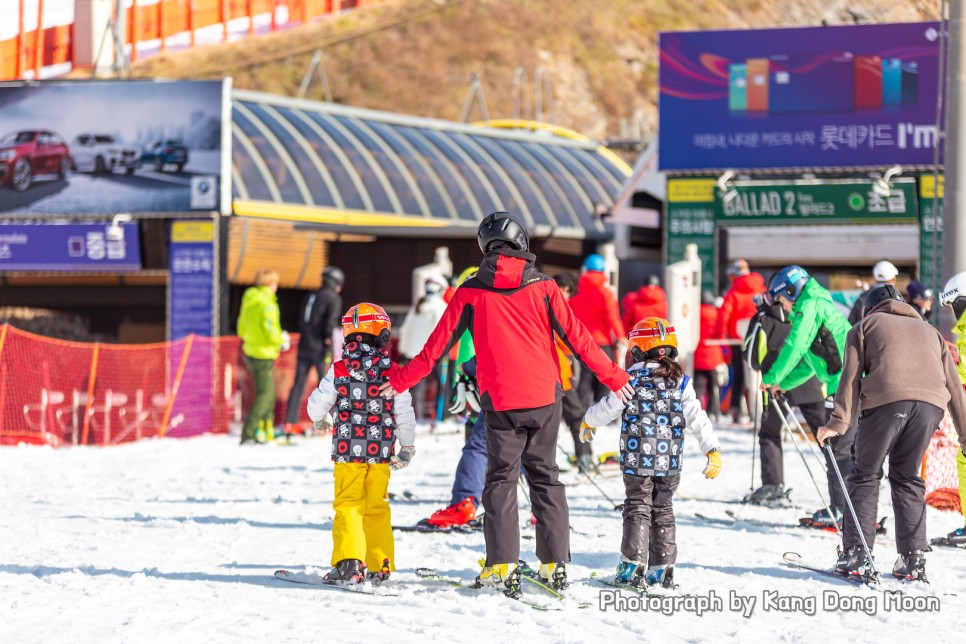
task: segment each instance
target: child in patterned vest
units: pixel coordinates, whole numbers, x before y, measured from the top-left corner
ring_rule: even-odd
[[[706,478],[714,478],[720,473],[721,463],[718,441],[711,422],[697,399],[689,377],[685,375],[683,366],[677,360],[677,341],[674,328],[663,318],[651,317],[638,322],[628,334],[628,362],[633,362],[628,371],[636,395],[626,405],[612,393],[587,411],[581,429],[581,441],[592,440],[596,427],[610,423],[621,416],[620,457],[626,496],[623,512],[623,536],[615,583],[640,587],[656,585],[673,588],[673,569],[677,553],[672,498],[681,478],[684,432],[693,433],[707,457],[707,465],[703,471]]]
[[[394,367],[389,355],[390,318],[381,307],[365,302],[351,308],[342,319],[345,342],[341,360],[334,363],[309,399],[306,410],[318,429],[333,430],[332,450],[335,483],[332,570],[324,576],[332,583],[350,584],[385,581],[394,568],[394,545],[388,496],[389,471],[406,467],[414,456],[415,418],[410,395],[407,391],[388,400],[379,395],[379,385],[387,381],[388,372]],[[327,417],[333,406],[335,415],[331,425]],[[397,438],[400,444],[398,454],[394,449]]]

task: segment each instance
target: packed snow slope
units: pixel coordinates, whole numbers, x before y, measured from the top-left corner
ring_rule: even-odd
[[[792,527],[804,510],[813,511],[820,502],[794,449],[786,444],[786,476],[802,509],[767,509],[720,503],[742,497],[750,486],[751,436],[747,430],[720,430],[725,472],[711,482],[700,475],[704,460],[690,438],[677,502],[679,559],[675,575],[681,591],[722,601],[698,618],[695,604],[661,612],[601,610],[600,595],[609,589],[594,582],[590,574],[611,575],[619,555],[621,516],[596,488],[586,483],[567,486],[572,528],[572,598],[560,611],[542,612],[487,591],[464,590],[417,580],[413,570],[426,565],[469,583],[485,550],[482,533],[442,535],[395,532],[398,573],[383,591],[397,596],[367,596],[283,582],[272,577],[275,569],[316,570],[328,567],[331,548],[333,481],[328,438],[311,439],[294,446],[239,447],[235,438],[211,436],[185,440],[153,440],[114,448],[11,448],[0,450],[0,615],[0,642],[426,642],[528,642],[715,641],[731,639],[749,642],[849,640],[883,642],[960,639],[966,627],[966,550],[941,550],[928,555],[929,587],[884,585],[940,612],[898,612],[882,592],[781,566],[784,551],[798,551],[809,562],[825,567],[835,560],[835,535]],[[422,431],[412,466],[393,475],[389,492],[425,500],[393,503],[394,524],[413,524],[447,501],[463,433],[432,434]],[[732,527],[697,519],[696,512],[721,519],[729,509],[743,517],[790,525],[770,528],[747,521]],[[942,535],[961,524],[959,515],[929,511],[929,536]],[[895,554],[891,518],[888,537],[876,541],[878,567],[891,570]],[[596,441],[597,452],[616,448],[617,429],[603,428]],[[622,482],[616,477],[597,481],[609,497],[622,500]],[[536,566],[532,531],[523,530],[522,557]],[[884,480],[879,514],[892,516],[888,483]],[[852,602],[850,611],[825,607],[829,599]],[[751,603],[745,608],[731,606],[731,592]],[[582,477],[563,470],[561,478],[573,484]],[[561,435],[560,446],[571,452],[570,437]],[[529,513],[521,493],[521,520]]]

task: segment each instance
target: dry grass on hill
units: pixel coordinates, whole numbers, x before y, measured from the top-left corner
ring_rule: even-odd
[[[458,119],[474,72],[480,75],[492,117],[509,117],[514,110],[513,75],[517,66],[525,69],[532,85],[537,67],[543,68],[551,78],[555,122],[596,137],[617,135],[620,119],[631,121],[639,114],[652,127],[656,114],[657,38],[658,31],[737,28],[852,23],[852,13],[879,23],[936,19],[939,3],[927,0],[785,0],[777,3],[764,0],[449,0],[396,0],[276,34],[152,57],[136,66],[135,74],[142,77],[188,78],[233,76],[236,87],[295,96],[314,49],[323,47],[326,71],[336,103],[449,119]],[[308,97],[322,99],[321,89],[315,83]]]

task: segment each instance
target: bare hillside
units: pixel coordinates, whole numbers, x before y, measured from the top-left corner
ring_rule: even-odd
[[[714,29],[914,21],[938,18],[937,0],[560,0],[398,0],[278,34],[153,57],[135,67],[135,75],[173,78],[234,76],[236,87],[296,96],[313,50],[321,47],[334,101],[345,104],[448,119],[459,119],[473,73],[479,74],[491,117],[511,117],[514,103],[513,79],[515,69],[522,66],[530,79],[530,95],[538,67],[551,79],[555,122],[595,137],[617,136],[621,122],[630,123],[637,117],[652,128],[655,118],[658,31],[668,30]],[[323,98],[317,83],[309,92],[310,98]],[[523,114],[533,114],[523,93]],[[471,119],[480,119],[480,110],[474,109]]]

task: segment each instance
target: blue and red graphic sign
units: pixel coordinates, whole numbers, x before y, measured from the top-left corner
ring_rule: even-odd
[[[936,112],[938,93],[939,23],[918,23],[731,31],[675,32],[660,34],[659,122],[660,166],[664,171],[723,169],[832,168],[867,166],[932,164],[937,143]]]

